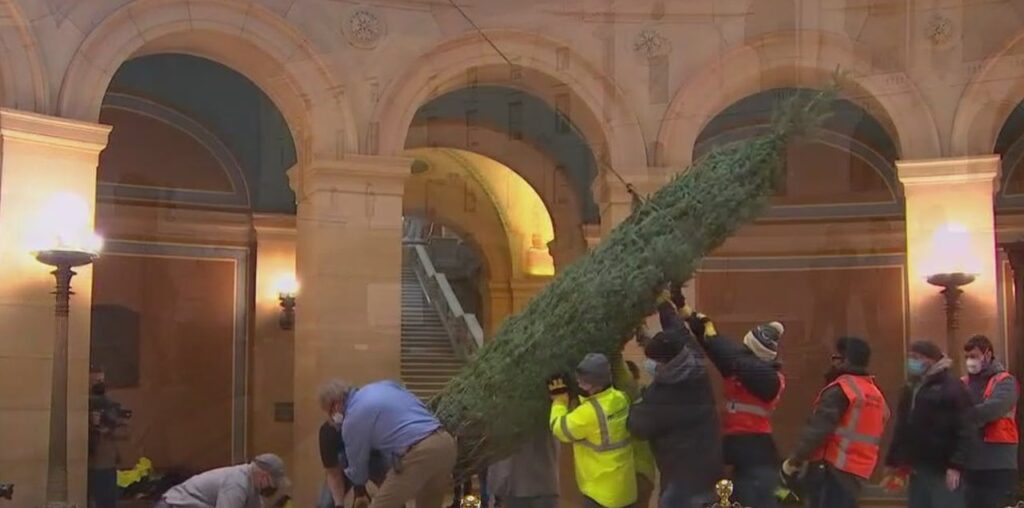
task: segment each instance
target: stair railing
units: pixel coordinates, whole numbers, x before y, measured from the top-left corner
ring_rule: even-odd
[[[483,331],[475,314],[465,312],[446,276],[436,270],[424,245],[418,243],[406,246],[413,258],[413,266],[418,280],[426,295],[429,302],[438,313],[456,352],[463,359],[469,359],[483,344]]]

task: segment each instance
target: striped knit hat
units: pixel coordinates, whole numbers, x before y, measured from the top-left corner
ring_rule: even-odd
[[[771,322],[766,324],[756,326],[745,335],[743,341],[747,348],[753,352],[760,359],[766,361],[773,361],[777,358],[778,344],[785,330],[783,325],[778,322]]]

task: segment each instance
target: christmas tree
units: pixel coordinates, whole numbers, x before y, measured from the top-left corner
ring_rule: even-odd
[[[705,255],[721,244],[741,226],[757,217],[764,209],[783,170],[787,144],[793,137],[813,131],[829,113],[837,93],[835,89],[793,95],[776,111],[768,133],[719,147],[699,159],[642,203],[591,252],[558,275],[521,313],[506,320],[490,341],[432,403],[439,418],[460,441],[460,471],[473,471],[513,453],[523,440],[545,429],[550,405],[545,383],[552,374],[570,372],[587,352],[615,353],[640,322],[654,311],[657,294],[668,281],[687,281]]]

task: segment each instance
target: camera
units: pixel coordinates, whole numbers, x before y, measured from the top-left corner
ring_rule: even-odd
[[[14,495],[14,484],[0,484],[0,499],[12,500]]]
[[[100,425],[107,427],[114,427],[122,425],[124,420],[128,420],[132,418],[133,414],[132,410],[126,409],[119,403],[113,401],[103,396],[90,396],[89,407],[90,412],[98,412],[100,415]]]

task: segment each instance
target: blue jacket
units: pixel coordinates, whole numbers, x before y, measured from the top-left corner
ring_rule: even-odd
[[[408,449],[439,429],[441,424],[419,399],[394,381],[382,381],[369,384],[351,393],[346,400],[342,430],[342,435],[348,464],[344,473],[354,485],[365,485],[369,476],[370,450],[378,450],[391,465],[406,453]]]

